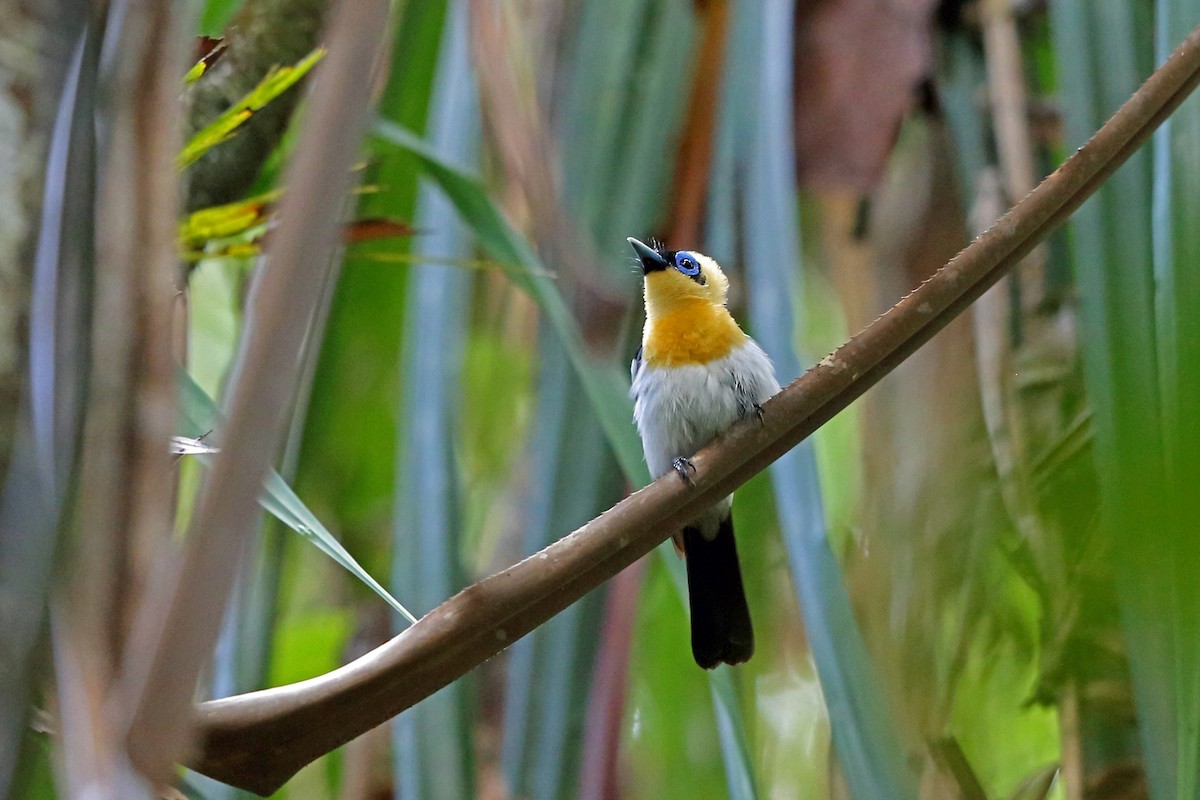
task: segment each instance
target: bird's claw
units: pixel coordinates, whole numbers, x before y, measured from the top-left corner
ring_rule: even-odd
[[[694,484],[691,475],[696,472],[696,468],[690,459],[686,457],[678,457],[673,460],[672,465],[675,472],[681,477],[683,481],[689,485]]]
[[[763,408],[760,404],[756,403],[753,406],[753,411],[757,418],[760,425],[765,424],[765,413]]]

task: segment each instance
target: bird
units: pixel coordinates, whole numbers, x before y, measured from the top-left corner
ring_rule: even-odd
[[[715,260],[698,252],[651,247],[632,237],[628,238],[642,271],[646,319],[640,347],[631,364],[631,396],[634,402],[634,420],[643,444],[647,465],[655,479],[673,471],[690,485],[695,468],[690,459],[699,449],[741,419],[755,416],[763,420],[763,404],[780,389],[771,361],[759,345],[741,329],[727,308],[728,280]],[[696,664],[705,669],[746,662],[754,652],[754,634],[735,544],[731,494],[673,536],[676,548],[685,558],[691,621],[691,647]]]

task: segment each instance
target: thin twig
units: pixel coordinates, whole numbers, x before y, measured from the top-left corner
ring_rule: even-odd
[[[988,231],[910,295],[770,401],[762,421],[739,425],[693,458],[697,471],[690,486],[669,475],[627,498],[580,529],[511,568],[468,587],[388,643],[338,670],[305,682],[202,704],[197,711],[205,751],[192,765],[197,770],[231,784],[265,794],[276,789],[305,764],[397,714],[482,663],[638,559],[703,510],[773,462],[848,405],[943,328],[1054,229],[1132,153],[1200,81],[1200,32],[1199,28],[1086,145]]]

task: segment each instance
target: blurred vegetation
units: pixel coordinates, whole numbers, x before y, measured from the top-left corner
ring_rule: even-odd
[[[600,513],[646,480],[621,381],[640,332],[640,286],[624,237],[651,238],[713,254],[732,276],[732,310],[770,353],[785,384],[933,273],[1080,145],[1200,21],[1200,0],[849,0],[837,3],[605,0],[500,4],[477,0],[395,2],[388,55],[374,78],[378,117],[363,154],[343,248],[315,319],[260,532],[242,567],[202,694],[217,698],[324,674],[408,627],[378,594],[422,615],[471,582],[536,551]],[[303,770],[276,796],[296,798],[965,798],[1194,798],[1200,796],[1200,555],[1196,542],[1200,357],[1200,98],[1193,98],[1076,216],[976,305],[855,405],[737,494],[735,526],[760,648],[748,665],[706,674],[691,662],[681,568],[668,545],[457,683]],[[224,37],[228,50],[183,93],[194,151],[180,150],[189,214],[181,225],[187,341],[180,434],[219,445],[219,403],[243,332],[243,305],[259,254],[270,251],[271,216],[296,131],[305,124],[302,89],[278,78],[293,64],[318,72],[320,3],[297,0],[208,0],[189,34]],[[49,738],[28,731],[13,797],[54,798]],[[191,456],[179,465],[177,529],[185,529],[203,472]],[[250,796],[190,772],[183,793],[208,799]],[[227,109],[273,76],[278,85],[232,122]]]

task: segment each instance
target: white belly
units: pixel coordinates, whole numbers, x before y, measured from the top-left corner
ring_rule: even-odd
[[[652,476],[656,478],[671,470],[675,458],[693,456],[699,449],[740,419],[750,414],[779,390],[770,361],[758,345],[749,340],[725,356],[705,364],[661,368],[643,363],[634,375],[631,393],[635,400],[634,417],[643,442],[646,460]]]

